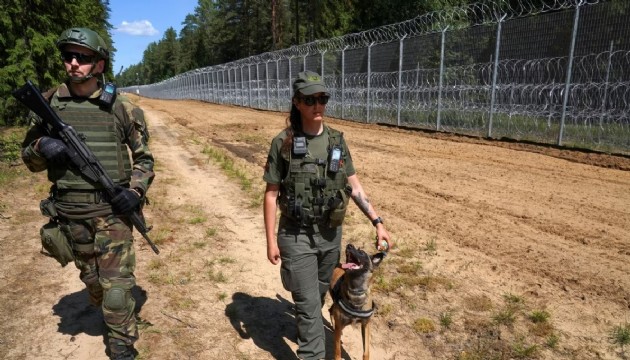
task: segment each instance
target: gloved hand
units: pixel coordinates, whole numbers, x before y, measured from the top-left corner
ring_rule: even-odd
[[[69,149],[62,140],[57,139],[46,136],[44,136],[39,139],[37,146],[37,150],[48,162],[57,163],[62,163],[68,159],[68,155]]]
[[[129,189],[121,187],[116,187],[116,195],[112,198],[110,202],[115,213],[126,214],[131,212],[136,209],[139,205],[141,200],[140,195],[136,191]]]

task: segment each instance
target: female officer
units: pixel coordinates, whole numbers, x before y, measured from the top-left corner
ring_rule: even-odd
[[[376,228],[378,250],[386,250],[394,245],[380,218],[376,213],[357,177],[348,148],[341,133],[325,125],[323,119],[326,105],[329,99],[328,91],[321,78],[316,72],[306,71],[298,74],[293,84],[292,108],[285,129],[272,140],[263,179],[267,182],[264,200],[264,217],[268,260],[275,265],[281,261],[281,277],[283,285],[291,294],[295,304],[298,333],[298,356],[302,359],[323,359],[325,355],[325,336],[321,311],[332,273],[339,262],[342,230],[341,226],[350,197]],[[274,232],[278,205],[281,213],[276,237]],[[381,240],[387,242],[387,247],[380,247]]]

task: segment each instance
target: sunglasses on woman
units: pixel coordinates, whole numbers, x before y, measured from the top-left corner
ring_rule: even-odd
[[[300,99],[304,104],[308,106],[312,106],[318,103],[322,105],[326,105],[328,103],[330,96],[326,95],[321,95],[323,96],[302,96]]]
[[[61,53],[61,58],[64,62],[71,63],[73,59],[76,59],[78,64],[83,65],[90,64],[95,60],[95,56],[74,52],[64,51],[62,52]]]

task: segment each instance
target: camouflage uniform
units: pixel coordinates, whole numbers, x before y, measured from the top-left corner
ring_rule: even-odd
[[[58,175],[77,171],[62,164],[48,165],[46,160],[34,148],[37,139],[48,134],[42,121],[37,116],[33,116],[31,126],[22,145],[22,158],[29,170],[36,172],[47,170],[49,179],[54,183],[51,189],[51,199],[57,213],[56,220],[72,245],[76,266],[80,271],[80,277],[87,287],[92,305],[101,306],[108,331],[111,350],[119,343],[122,349],[133,344],[138,337],[134,308],[136,303],[130,292],[135,283],[135,254],[133,245],[132,226],[128,219],[114,214],[106,196],[100,189],[100,185],[79,176],[64,184]],[[117,100],[110,110],[99,107],[98,100],[101,90],[96,91],[89,99],[74,99],[65,83],[44,96],[51,101],[51,105],[63,120],[78,129],[68,114],[73,105],[80,104],[87,110],[83,126],[108,128],[117,143],[108,145],[118,148],[125,145],[131,151],[131,161],[126,160],[120,151],[111,159],[111,154],[100,152],[87,135],[87,144],[103,164],[110,162],[105,167],[122,169],[124,163],[130,164],[130,169],[114,180],[119,185],[140,190],[142,194],[146,193],[154,177],[153,169],[154,161],[145,139],[146,123],[134,120],[134,105]],[[99,124],[102,119],[113,118],[113,123]],[[93,117],[100,110],[106,114],[100,117]],[[75,119],[82,114],[80,109],[75,111]]]

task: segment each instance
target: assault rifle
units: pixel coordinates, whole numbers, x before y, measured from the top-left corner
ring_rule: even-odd
[[[61,118],[55,113],[38,89],[28,80],[25,85],[11,93],[19,101],[40,117],[53,128],[53,132],[71,149],[70,160],[73,165],[86,177],[92,181],[100,183],[103,187],[110,199],[117,195],[114,182],[106,172],[101,164],[84,142],[82,136],[77,133],[71,126],[63,122]],[[144,238],[156,254],[159,254],[159,250],[147,235],[149,229],[139,211],[132,211],[123,215],[127,216],[133,225]]]

